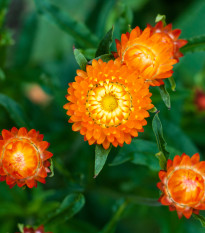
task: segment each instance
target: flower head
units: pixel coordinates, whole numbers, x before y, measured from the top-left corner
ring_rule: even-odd
[[[173,161],[169,159],[167,163],[167,171],[160,170],[159,177],[161,181],[156,186],[163,192],[159,200],[163,205],[168,205],[171,212],[172,211],[176,210],[179,218],[180,218],[184,215],[187,219],[191,217],[193,211],[195,214],[199,214],[199,210],[205,210],[205,161],[200,162],[200,157],[198,153],[196,153],[190,158],[187,154],[182,154],[182,156],[176,155],[173,160]]]
[[[75,78],[75,82],[69,84],[67,99],[70,102],[64,105],[64,107],[67,111],[67,115],[71,116],[68,122],[73,123],[72,129],[75,131],[79,131],[89,143],[90,145],[94,143],[102,144],[105,149],[109,149],[110,143],[116,147],[119,145],[122,146],[124,142],[128,144],[130,143],[132,138],[138,136],[138,132],[143,132],[143,126],[147,124],[145,118],[149,116],[147,110],[153,107],[150,97],[149,86],[141,79],[136,78],[138,73],[131,71],[129,71],[127,66],[122,66],[119,60],[111,61],[106,63],[101,60],[93,60],[92,65],[87,65],[87,71],[77,70],[77,76]]]
[[[26,185],[30,188],[37,186],[37,181],[45,184],[45,178],[50,170],[49,171],[50,162],[47,160],[53,156],[53,154],[45,149],[48,149],[49,143],[43,140],[43,135],[33,129],[28,132],[26,128],[22,128],[18,129],[14,127],[10,131],[6,130],[2,130],[2,135],[0,139],[0,181],[6,180],[6,182],[11,188],[16,184],[20,187]]]
[[[117,53],[121,62],[127,65],[130,69],[138,71],[140,76],[152,85],[157,86],[163,84],[162,78],[163,79],[167,78],[171,76],[173,72],[172,70],[173,66],[172,65],[176,63],[176,59],[172,59],[172,45],[165,43],[161,42],[162,38],[161,34],[157,33],[152,35],[150,27],[148,27],[142,32],[139,27],[137,27],[131,31],[131,33],[122,34],[121,38],[121,42],[118,40],[116,40]]]
[[[24,233],[46,233],[44,230],[44,226],[42,225],[40,226],[36,229],[35,229],[31,227],[24,227],[23,232]],[[53,233],[51,232],[46,232],[49,233]]]
[[[170,44],[172,47],[172,57],[175,58],[179,63],[179,58],[183,56],[179,49],[187,44],[187,40],[182,39],[178,39],[181,33],[181,31],[180,29],[176,29],[172,30],[172,24],[169,24],[164,27],[162,21],[159,21],[153,28],[152,26],[148,24],[147,26],[151,29],[151,33],[153,34],[157,33],[161,35],[161,42],[165,43],[166,44]]]

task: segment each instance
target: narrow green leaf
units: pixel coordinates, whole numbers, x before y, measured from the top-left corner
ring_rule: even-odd
[[[87,60],[84,56],[80,51],[81,50],[79,50],[75,48],[74,49],[74,55],[77,62],[81,69],[85,71],[86,70]]]
[[[102,61],[107,62],[111,60],[114,60],[114,58],[113,54],[106,54],[102,55],[98,57],[96,57],[96,58],[89,61],[88,64],[92,64],[92,62],[93,60],[97,60],[101,59]]]
[[[159,163],[160,167],[164,170],[166,170],[166,167],[167,161],[163,153],[161,151],[155,154],[155,155],[159,161]]]
[[[166,25],[166,15],[164,15],[158,14],[156,17],[155,22],[158,23],[160,21],[162,21],[164,26]]]
[[[170,96],[167,90],[166,89],[165,85],[160,85],[162,86],[159,86],[160,95],[161,95],[163,101],[168,109],[172,108],[171,107]]]
[[[174,79],[172,75],[169,79],[168,77],[169,82],[171,86],[172,91],[175,91],[176,87],[176,84]]]
[[[195,213],[192,214],[195,219],[200,221],[203,228],[204,226],[205,228],[205,217],[201,215],[197,214],[193,214]]]
[[[95,150],[95,165],[94,178],[96,178],[98,174],[99,174],[103,167],[107,159],[109,153],[111,149],[111,145],[107,150],[104,149],[102,145],[96,145]]]
[[[121,203],[113,217],[108,224],[104,227],[102,231],[99,232],[101,233],[114,233],[118,222],[122,217],[128,204],[127,201],[123,200],[122,203]]]
[[[98,38],[90,32],[86,25],[76,20],[66,12],[65,12],[54,5],[45,0],[35,0],[36,5],[38,12],[44,16],[51,22],[55,24],[64,31],[70,35],[84,48],[91,47],[95,47],[98,42]]]
[[[85,203],[85,200],[83,195],[81,194],[71,194],[67,196],[56,210],[56,211],[48,216],[47,219],[44,220],[42,224],[44,225],[49,223],[49,225],[57,225],[62,223],[66,221],[71,218],[81,210]]]
[[[200,35],[202,36],[193,37],[189,39],[188,38],[188,43],[184,47],[180,49],[183,54],[191,52],[198,52],[205,51],[205,35]]]
[[[1,94],[0,95],[0,105],[4,107],[7,111],[11,119],[20,127],[24,126],[27,127],[29,126],[28,121],[20,105],[10,98],[5,95]]]
[[[158,113],[156,113],[153,119],[152,124],[153,131],[155,135],[159,151],[163,153],[166,159],[168,159],[169,155],[169,153],[166,149],[166,147],[167,143],[165,142],[163,134],[163,130],[161,122],[159,118],[159,117]]]
[[[113,37],[113,32],[114,28],[112,27],[107,33],[104,38],[103,38],[99,44],[98,48],[96,52],[95,57],[98,57],[105,54],[109,54],[110,47],[112,43]]]

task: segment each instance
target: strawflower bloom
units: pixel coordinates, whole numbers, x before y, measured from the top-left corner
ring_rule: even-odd
[[[87,65],[86,72],[77,69],[77,75],[75,78],[75,82],[69,84],[67,99],[70,102],[64,105],[64,107],[67,111],[67,115],[71,116],[68,122],[73,123],[72,127],[73,131],[79,131],[90,144],[102,144],[105,149],[108,149],[111,143],[114,147],[121,146],[125,143],[131,143],[131,139],[138,136],[138,132],[143,132],[143,126],[147,124],[145,118],[149,116],[148,110],[154,106],[151,103],[149,88],[149,85],[142,80],[136,78],[137,72],[129,71],[127,66],[121,66],[121,63],[117,60],[106,63],[101,60],[93,60],[92,65]]]
[[[51,232],[45,232],[44,230],[44,226],[42,225],[40,226],[36,229],[35,229],[31,227],[24,227],[23,232],[24,233],[53,233]],[[16,232],[19,233],[21,232]]]
[[[45,179],[50,171],[49,168],[51,164],[48,160],[50,158],[54,155],[47,150],[49,143],[43,140],[43,135],[33,129],[28,132],[26,128],[22,128],[18,129],[14,127],[10,131],[6,130],[2,130],[2,136],[0,136],[0,181],[6,180],[6,183],[12,188],[16,184],[20,187],[26,185],[30,188],[37,187],[37,181],[45,184]]]
[[[183,56],[179,49],[187,44],[187,40],[182,39],[178,39],[181,33],[181,31],[180,29],[176,29],[172,30],[172,24],[169,24],[164,27],[162,21],[159,21],[153,28],[152,26],[148,24],[147,27],[149,27],[151,29],[151,33],[153,34],[157,33],[161,35],[161,42],[163,42],[165,44],[170,44],[172,47],[172,57],[175,58],[179,63],[179,58]]]
[[[157,33],[152,35],[150,27],[148,27],[142,32],[139,27],[137,27],[131,31],[131,33],[127,32],[126,34],[121,34],[121,41],[116,40],[117,54],[118,55],[114,54],[116,58],[120,59],[121,63],[126,64],[130,69],[138,71],[140,76],[150,83],[150,85],[157,86],[163,84],[163,79],[171,77],[173,72],[172,70],[173,66],[176,62],[176,60],[172,58],[172,45],[165,43],[161,42],[162,38],[161,34]]]
[[[191,217],[192,213],[199,214],[199,210],[205,210],[205,161],[200,162],[200,157],[198,153],[194,154],[191,158],[183,152],[182,156],[176,155],[173,160],[168,159],[167,164],[167,171],[161,170],[159,173],[159,177],[161,181],[156,186],[163,192],[159,200],[162,203],[160,204],[169,206],[170,211],[176,210],[179,218],[180,218],[184,215],[187,219]]]

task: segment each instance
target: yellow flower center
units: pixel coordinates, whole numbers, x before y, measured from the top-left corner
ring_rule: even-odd
[[[124,123],[128,120],[130,113],[132,110],[132,98],[128,90],[124,85],[117,83],[107,83],[101,82],[100,84],[96,85],[88,92],[86,105],[89,115],[95,122],[97,124],[101,125],[101,127],[108,127],[117,126]]]
[[[12,177],[17,179],[21,179],[33,176],[38,168],[39,164],[40,154],[38,150],[29,140],[21,138],[17,139],[14,139],[9,142],[5,147],[2,154],[2,162],[4,169],[6,173],[11,175]]]
[[[110,112],[117,108],[118,104],[117,99],[116,100],[115,96],[109,95],[105,95],[102,100],[102,105],[105,110]]]

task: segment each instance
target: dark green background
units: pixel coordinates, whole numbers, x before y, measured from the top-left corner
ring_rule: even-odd
[[[67,15],[86,25],[95,36],[91,46],[81,42],[72,35],[60,29],[59,25],[53,24],[53,20],[46,18],[44,14],[39,15],[33,0],[13,0],[10,4],[2,31],[8,29],[12,33],[13,45],[0,46],[0,68],[5,72],[5,78],[0,77],[0,93],[8,96],[20,105],[27,121],[19,109],[5,108],[4,104],[0,103],[0,129],[9,129],[14,126],[18,127],[25,126],[38,130],[45,135],[45,140],[51,143],[49,150],[54,153],[55,176],[47,179],[46,185],[38,184],[38,188],[28,189],[23,190],[15,187],[10,190],[4,181],[0,186],[0,233],[12,233],[17,231],[17,223],[36,225],[53,212],[67,195],[73,193],[83,193],[86,201],[85,205],[79,213],[67,221],[54,226],[46,224],[46,230],[55,233],[82,233],[87,232],[91,233],[100,232],[113,216],[116,210],[122,203],[124,198],[128,197],[133,201],[126,208],[116,228],[117,233],[172,233],[201,233],[205,231],[195,219],[178,219],[176,212],[169,212],[168,208],[158,205],[159,190],[155,187],[158,180],[158,162],[154,155],[157,151],[156,143],[151,126],[152,113],[144,132],[138,137],[144,141],[124,147],[123,152],[132,160],[117,166],[109,166],[121,148],[113,149],[109,155],[107,163],[98,177],[94,179],[94,147],[83,141],[83,136],[71,130],[71,125],[67,123],[68,118],[63,106],[66,102],[65,97],[68,83],[73,81],[78,67],[72,51],[73,44],[82,51],[88,59],[91,59],[100,40],[114,24],[114,38],[119,38],[121,33],[126,32],[129,22],[133,28],[138,25],[143,29],[147,23],[153,25],[157,14],[166,14],[168,23],[173,23],[174,28],[180,28],[182,32],[181,39],[205,34],[205,2],[198,0],[165,1],[161,0],[129,0],[123,1],[101,0],[50,0],[46,1],[56,5]],[[170,148],[180,153],[184,152],[191,156],[196,152],[200,153],[201,159],[205,159],[205,112],[198,112],[194,102],[194,92],[198,86],[205,88],[205,52],[187,53],[174,68],[174,75],[177,85],[176,92],[172,92],[167,81],[167,88],[171,96],[172,107],[169,111],[162,101],[157,88],[152,88],[153,96],[153,102],[160,111],[160,118],[164,127],[164,136]],[[25,88],[29,85],[37,82],[48,94],[52,96],[52,100],[48,106],[41,106],[33,103],[25,96]],[[140,151],[140,147],[148,145],[150,149]],[[129,149],[136,146],[136,152],[128,153]],[[112,50],[116,50],[113,42]],[[151,142],[152,147],[146,143]],[[19,112],[19,118],[15,116]],[[176,153],[172,152],[171,157]],[[0,0],[1,4],[5,0]],[[106,231],[111,233],[116,231]]]

